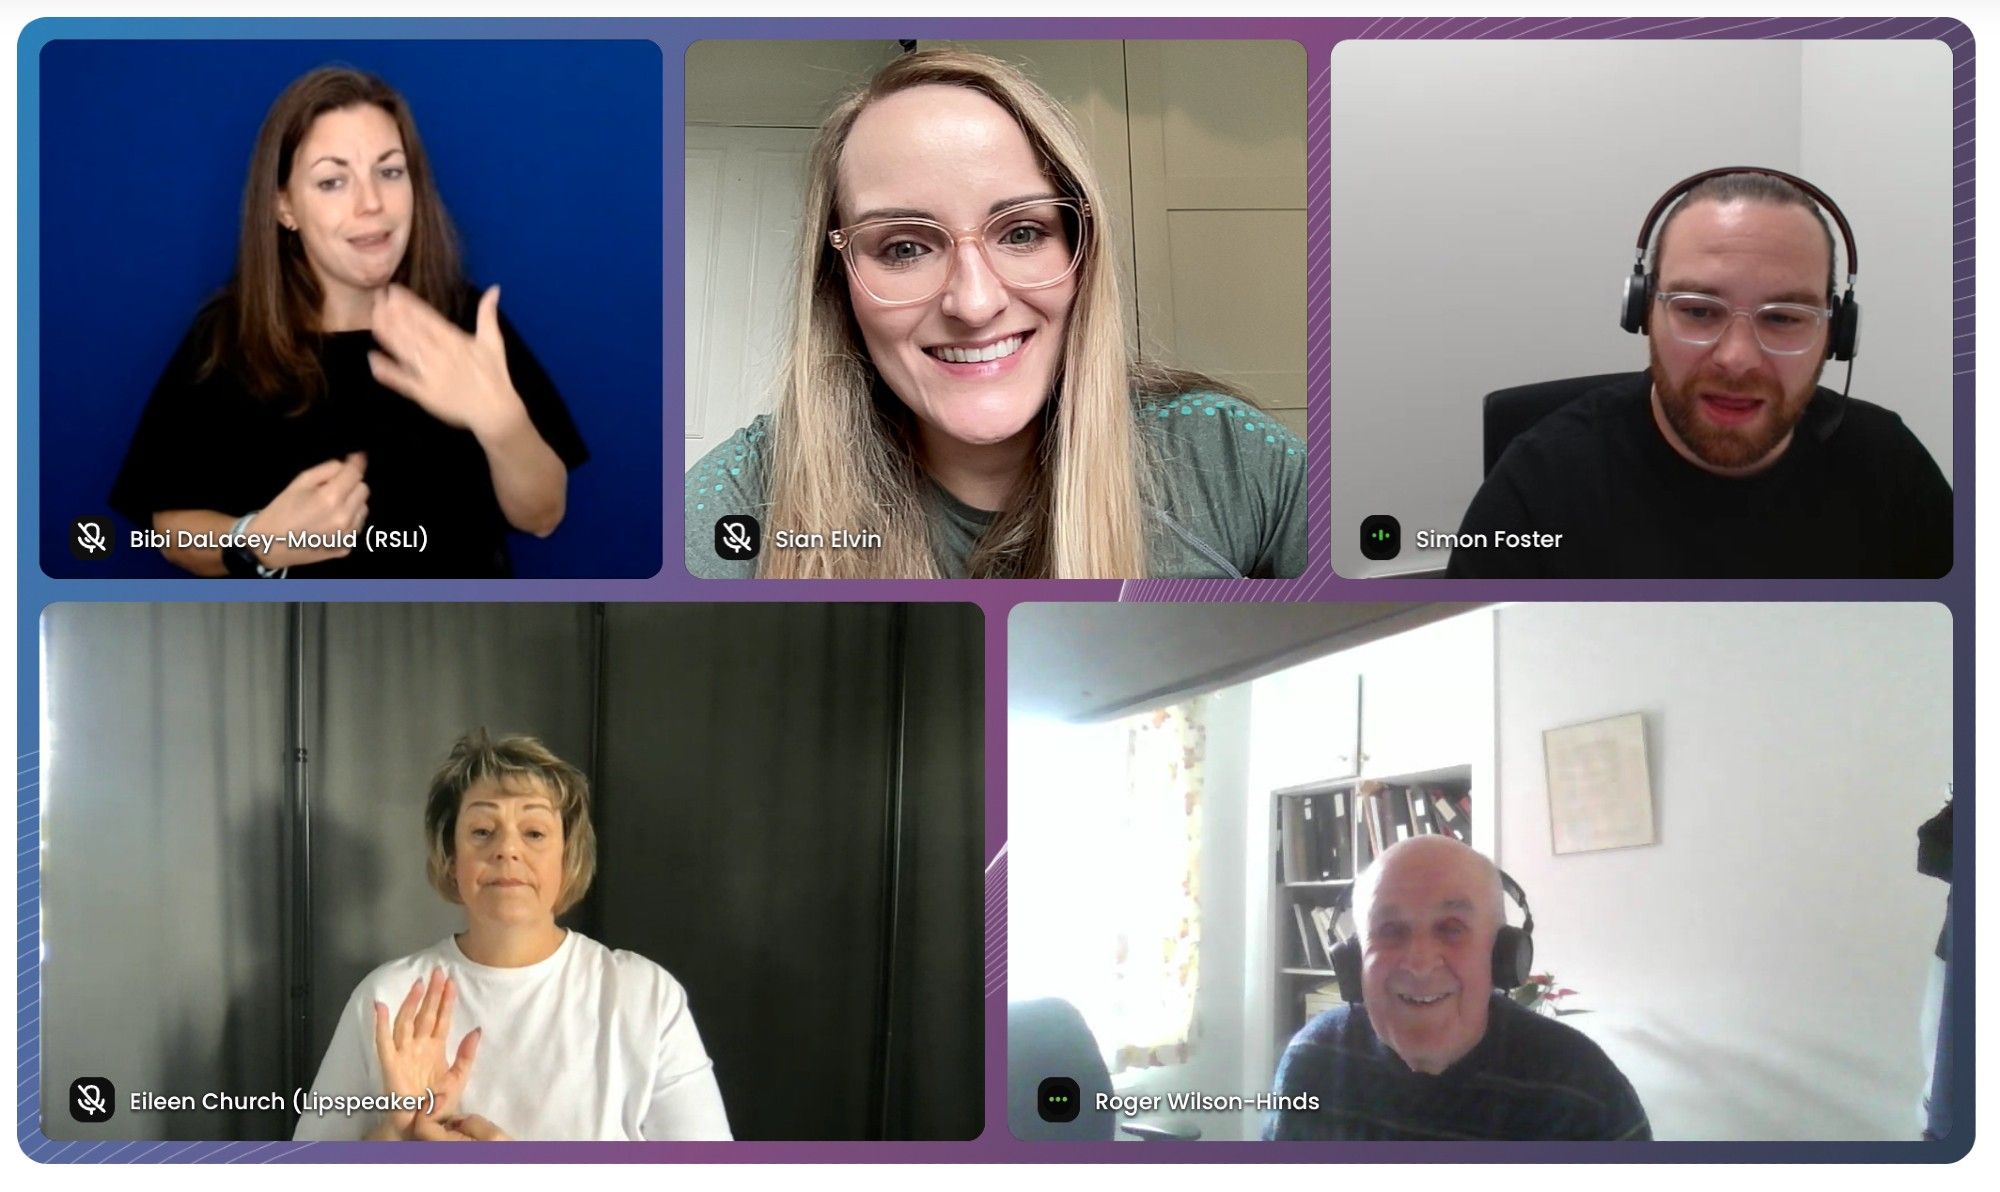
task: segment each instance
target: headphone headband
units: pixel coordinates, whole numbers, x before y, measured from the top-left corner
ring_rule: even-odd
[[[1786,182],[1806,193],[1832,218],[1840,232],[1846,253],[1848,283],[1850,288],[1858,271],[1858,253],[1850,225],[1838,206],[1822,189],[1795,175],[1763,167],[1745,166],[1729,166],[1704,171],[1683,179],[1661,195],[1647,214],[1636,243],[1636,258],[1642,261],[1651,244],[1655,227],[1669,207],[1688,192],[1709,179],[1734,174],[1754,174]]]
[[[1646,263],[1647,251],[1656,249],[1653,238],[1662,221],[1678,201],[1707,180],[1733,174],[1751,174],[1785,182],[1805,193],[1838,226],[1846,253],[1846,288],[1837,299],[1829,292],[1831,315],[1825,354],[1835,360],[1852,361],[1858,349],[1859,306],[1854,297],[1854,285],[1858,270],[1858,252],[1851,226],[1838,206],[1824,191],[1795,175],[1762,167],[1732,166],[1703,171],[1681,180],[1659,197],[1648,213],[1638,235],[1630,274],[1624,279],[1619,326],[1627,332],[1639,334],[1648,332],[1657,279]],[[1830,261],[1829,279],[1834,275]]]

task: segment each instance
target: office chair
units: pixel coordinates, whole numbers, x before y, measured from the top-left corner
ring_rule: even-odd
[[[1628,372],[1577,377],[1508,388],[1488,393],[1483,402],[1484,449],[1484,472],[1490,474],[1512,440],[1559,408],[1595,389],[1631,376]]]
[[[1096,1041],[1079,1011],[1064,999],[1052,998],[1008,1004],[1008,1121],[1011,1132],[1022,1140],[1111,1141],[1119,1130],[1137,1139],[1152,1141],[1194,1141],[1201,1136],[1198,1128],[1187,1125],[1169,1126],[1122,1118],[1116,1112],[1091,1110],[1097,1094],[1110,1094],[1113,1086]],[[1068,1076],[1079,1085],[1081,1105],[1077,1118],[1069,1122],[1045,1122],[1037,1111],[1038,1088],[1045,1077]]]

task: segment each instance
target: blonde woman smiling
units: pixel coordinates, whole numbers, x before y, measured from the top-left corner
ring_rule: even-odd
[[[429,878],[442,897],[465,907],[467,930],[370,973],[349,998],[313,1086],[314,1103],[390,1094],[401,1099],[385,1113],[308,1113],[298,1123],[297,1139],[503,1140],[508,1139],[729,1139],[730,1131],[714,1075],[681,986],[661,966],[631,952],[613,950],[558,925],[555,917],[582,898],[594,872],[595,848],[585,776],[529,736],[492,740],[482,731],[461,739],[433,780],[425,810]]]
[[[697,577],[975,577],[1086,578],[1295,576],[1305,567],[1305,450],[1297,437],[1215,380],[1134,360],[1128,348],[1103,194],[1079,137],[1062,107],[1012,66],[959,49],[929,49],[905,54],[832,110],[811,149],[790,341],[776,410],[716,446],[686,476],[686,561]],[[727,514],[752,514],[764,527],[763,549],[755,560],[718,558],[713,528]]]

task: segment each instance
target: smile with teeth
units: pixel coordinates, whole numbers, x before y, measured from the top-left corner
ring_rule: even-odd
[[[1404,1002],[1415,1005],[1426,1006],[1435,1004],[1450,996],[1450,991],[1427,996],[1419,996],[1403,993],[1396,994]]]
[[[1026,339],[1026,335],[1015,335],[978,347],[935,346],[924,349],[929,355],[948,363],[966,364],[987,362],[1012,356],[1020,350]]]

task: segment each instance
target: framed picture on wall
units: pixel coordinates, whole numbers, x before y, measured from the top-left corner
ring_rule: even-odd
[[[1654,844],[1656,840],[1653,807],[1642,714],[1631,714],[1545,731],[1544,744],[1553,852],[1560,854]]]

